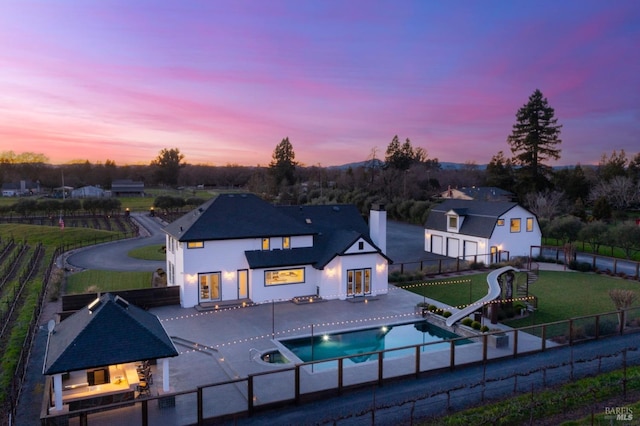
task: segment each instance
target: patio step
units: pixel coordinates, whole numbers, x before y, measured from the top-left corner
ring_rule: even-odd
[[[195,306],[195,309],[199,311],[206,311],[238,307],[242,307],[254,304],[250,299],[246,298],[244,299],[231,300],[223,301],[207,302],[203,302]]]
[[[300,296],[292,298],[291,301],[296,304],[305,304],[321,302],[326,301],[319,296],[315,295],[309,295],[307,296]]]

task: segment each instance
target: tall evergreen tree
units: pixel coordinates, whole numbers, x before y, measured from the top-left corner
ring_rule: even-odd
[[[271,173],[275,180],[276,186],[277,188],[283,183],[290,184],[294,184],[294,175],[297,163],[295,160],[295,153],[288,137],[285,137],[276,147],[272,155],[272,160],[269,165]]]
[[[549,106],[548,101],[537,88],[529,98],[528,102],[517,111],[516,122],[513,126],[511,135],[508,136],[507,141],[511,147],[515,164],[520,166],[519,173],[521,178],[519,186],[524,186],[531,190],[541,190],[548,186],[548,181],[545,175],[551,168],[543,163],[548,159],[559,160],[561,151],[558,146],[562,142],[559,137],[562,126],[558,124],[554,109]]]

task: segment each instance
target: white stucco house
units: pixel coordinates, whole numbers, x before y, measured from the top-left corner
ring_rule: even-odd
[[[388,260],[386,256],[386,213],[382,205],[373,205],[368,225],[354,205],[275,206],[250,193],[221,194],[165,227],[167,254],[167,285],[180,286],[182,307],[204,306],[224,302],[249,302],[258,303],[312,297],[331,299],[361,298],[388,293]]]
[[[517,256],[530,256],[532,246],[541,246],[541,231],[536,215],[514,202],[483,201],[452,199],[443,202],[432,209],[425,223],[425,251],[468,261],[474,261],[491,264]]]

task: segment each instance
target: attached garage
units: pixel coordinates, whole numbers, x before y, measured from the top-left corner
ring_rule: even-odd
[[[431,252],[437,254],[444,255],[443,248],[443,237],[441,236],[433,235],[431,239]]]
[[[459,255],[459,239],[451,238],[447,238],[447,251],[446,255],[449,257],[458,257]]]
[[[463,246],[463,259],[467,261],[475,261],[474,257],[478,254],[478,246],[477,242],[473,241],[464,241]]]

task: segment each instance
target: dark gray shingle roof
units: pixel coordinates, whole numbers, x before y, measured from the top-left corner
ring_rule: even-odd
[[[285,236],[310,235],[314,231],[307,226],[294,222],[276,207],[253,194],[243,193],[241,194],[221,194],[196,209],[173,222],[164,228],[165,232],[180,241],[199,241],[233,239]]]
[[[243,193],[239,194],[221,194],[166,227],[165,232],[180,241],[198,241],[308,235],[313,236],[313,247],[264,251],[260,250],[244,252],[251,268],[263,268],[310,264],[319,269],[323,268],[333,257],[343,252],[361,237],[375,247],[369,236],[369,227],[355,205],[316,205],[294,206],[274,206],[253,194]]]
[[[459,233],[467,235],[487,238],[491,237],[498,218],[519,204],[512,202],[484,201],[451,199],[447,200],[432,208],[425,223],[425,228],[441,231],[447,231],[447,222],[446,213],[450,211],[460,212],[461,216],[464,212],[464,218]]]
[[[107,292],[99,298],[99,303],[91,310],[87,307],[80,310],[57,325],[49,337],[43,373],[49,375],[135,361],[178,356],[178,352],[156,316]]]

